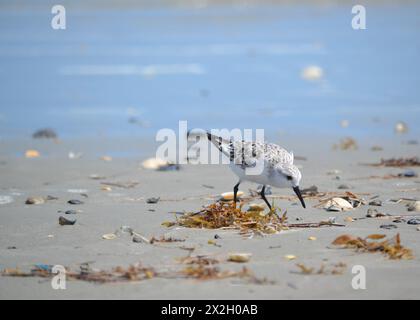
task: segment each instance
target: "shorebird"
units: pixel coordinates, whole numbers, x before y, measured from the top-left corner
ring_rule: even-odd
[[[234,193],[234,203],[237,203],[237,194],[239,186],[243,181],[249,181],[262,184],[261,196],[271,211],[271,206],[265,195],[265,189],[267,185],[279,188],[284,188],[291,187],[294,191],[299,199],[303,207],[307,208],[300,191],[299,185],[302,175],[298,168],[293,164],[294,158],[293,153],[287,151],[283,148],[275,144],[269,143],[226,140],[207,132],[207,138],[224,154],[229,157],[231,170],[239,177],[239,180],[233,189]],[[247,170],[256,167],[261,168],[260,174],[247,174]]]

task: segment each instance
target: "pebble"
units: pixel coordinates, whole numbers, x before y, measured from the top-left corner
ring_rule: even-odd
[[[369,205],[374,206],[382,206],[382,201],[380,200],[373,200],[369,202]]]
[[[403,172],[398,174],[399,177],[416,177],[418,176],[416,172],[414,170],[410,169],[408,169]]]
[[[389,225],[381,225],[380,228],[390,230],[390,229],[394,229],[398,227],[397,226],[392,224],[387,224]]]
[[[217,234],[215,234],[214,237],[214,239],[221,239],[221,237]]]
[[[411,218],[413,219],[409,219],[407,222],[407,224],[414,225],[419,225],[420,223],[420,218]]]
[[[113,240],[117,238],[117,235],[113,233],[108,233],[110,234],[106,234],[102,235],[102,239],[107,240]]]
[[[59,224],[62,225],[74,225],[76,222],[75,218],[74,220],[68,219],[62,216],[60,216],[59,219]]]
[[[250,259],[252,255],[251,253],[230,253],[229,256],[228,261],[240,263],[248,262]]]
[[[158,203],[158,202],[160,199],[160,197],[152,197],[150,198],[149,198],[145,201],[149,204],[154,204]]]
[[[74,199],[70,200],[69,199],[68,203],[73,205],[77,205],[84,204],[84,202],[80,200]]]
[[[353,187],[349,185],[345,184],[342,184],[338,186],[338,189],[348,189],[346,190],[351,189],[353,188]]]
[[[36,139],[43,138],[52,139],[56,139],[57,137],[57,136],[56,132],[52,129],[48,128],[43,128],[45,129],[40,129],[34,132],[32,136],[32,137]]]
[[[45,202],[45,199],[41,197],[29,197],[25,202],[25,204],[31,205],[35,205],[42,204]]]
[[[409,205],[407,210],[410,211],[415,211],[420,212],[420,201],[415,201],[415,202]]]
[[[65,211],[65,214],[76,214],[80,211],[74,210],[69,210]]]

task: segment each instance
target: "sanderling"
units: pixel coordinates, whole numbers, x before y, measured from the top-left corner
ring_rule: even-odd
[[[294,191],[299,199],[303,207],[306,208],[304,201],[299,188],[299,184],[301,179],[301,173],[297,167],[293,164],[294,158],[293,153],[287,151],[283,148],[275,144],[269,143],[226,140],[207,132],[208,139],[224,154],[229,157],[231,170],[240,178],[234,188],[234,202],[236,203],[238,190],[239,186],[242,181],[249,181],[262,184],[261,196],[271,211],[271,206],[265,196],[265,191],[266,185],[270,185],[279,188],[291,187]],[[247,174],[247,169],[253,168],[261,165],[262,170],[259,174]]]

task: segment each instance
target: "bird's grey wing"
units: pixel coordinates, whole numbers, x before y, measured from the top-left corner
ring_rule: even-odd
[[[275,144],[269,143],[265,144],[264,145],[264,156],[267,162],[271,163],[273,165],[280,163],[289,164],[293,164],[294,156],[293,158],[293,153],[289,153],[288,151],[281,147]]]

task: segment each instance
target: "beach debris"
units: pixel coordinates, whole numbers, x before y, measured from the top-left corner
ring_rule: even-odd
[[[420,223],[420,218],[412,218],[408,220],[407,223],[407,224],[414,225],[419,225]]]
[[[322,68],[320,67],[315,65],[311,65],[304,68],[301,73],[301,77],[305,80],[310,81],[317,81],[321,79],[323,77],[324,73]]]
[[[375,145],[376,146],[372,146],[370,150],[373,151],[383,151],[383,147]]]
[[[252,255],[251,253],[230,253],[228,259],[228,261],[240,263],[244,263],[249,261]]]
[[[185,239],[176,238],[172,237],[162,236],[160,238],[152,237],[149,242],[151,243],[149,244],[158,243],[164,243],[181,242],[185,242]]]
[[[355,220],[351,217],[348,216],[344,218],[344,221],[349,222],[354,222]]]
[[[0,195],[0,205],[9,204],[7,203],[12,203],[13,201],[13,197],[6,195]]]
[[[60,216],[59,219],[59,224],[62,225],[74,225],[76,223],[76,219],[72,220],[74,219],[69,219],[62,216]]]
[[[413,211],[420,212],[420,201],[415,201],[407,205],[407,210],[409,211]]]
[[[327,175],[337,175],[341,173],[342,173],[342,171],[338,169],[335,169],[327,171]]]
[[[79,152],[78,153],[71,151],[68,154],[68,158],[71,159],[78,159],[82,157],[83,153]]]
[[[108,162],[112,161],[112,157],[107,155],[103,155],[105,156],[101,156],[100,159],[104,161]]]
[[[80,200],[74,199],[72,199],[67,202],[68,203],[74,205],[79,205],[84,204],[84,202]]]
[[[261,203],[252,203],[248,205],[248,211],[259,212],[264,211],[266,207],[265,204]]]
[[[392,229],[396,229],[397,227],[397,225],[391,224],[383,224],[385,225],[380,225],[380,228],[383,229],[391,230]]]
[[[309,235],[308,240],[313,241],[317,240],[318,239],[314,236],[310,236]]]
[[[287,226],[290,228],[317,228],[325,226],[334,226],[345,227],[345,225],[336,223],[335,220],[336,219],[334,216],[332,220],[331,217],[328,220],[324,221],[317,222],[303,223],[289,224],[288,222]]]
[[[90,174],[89,177],[90,179],[95,180],[101,180],[106,178],[107,177],[96,174]]]
[[[36,150],[30,149],[25,152],[25,157],[28,158],[35,158],[40,157],[40,153]]]
[[[108,191],[106,192],[112,191],[112,188],[110,186],[104,185],[106,186],[102,186],[101,189],[103,191]]]
[[[221,196],[220,200],[225,201],[232,201],[234,198],[234,192],[224,192],[226,193],[222,193]],[[237,193],[237,197],[238,199],[244,195],[244,192],[242,191],[238,191]]]
[[[416,172],[414,170],[408,169],[403,172],[398,174],[399,177],[407,177],[409,178],[416,177],[418,176]]]
[[[291,254],[288,254],[284,256],[285,259],[289,261],[291,260],[295,260],[297,257],[295,255]]]
[[[349,120],[345,119],[344,119],[340,121],[340,125],[342,128],[346,128],[349,127],[350,123]]]
[[[146,169],[153,170],[164,171],[179,170],[180,166],[177,164],[172,163],[166,160],[165,160],[158,158],[151,158],[144,160],[142,163],[142,167]]]
[[[5,249],[10,250],[14,250],[18,248],[15,246],[9,246]]]
[[[340,189],[344,189],[346,190],[353,189],[353,187],[349,185],[345,184],[341,184],[336,188]]]
[[[68,214],[76,214],[82,212],[79,210],[67,210],[63,213]]]
[[[110,233],[102,235],[102,239],[107,240],[113,240],[117,238],[117,235],[114,233]]]
[[[223,228],[239,230],[241,234],[247,234],[252,236],[255,233],[262,235],[276,233],[288,229],[285,223],[287,218],[285,213],[281,216],[278,215],[275,208],[267,214],[261,214],[261,212],[245,212],[235,206],[234,202],[217,202],[209,205],[197,212],[189,213],[185,213],[179,217],[176,217],[176,221],[172,224],[165,223],[170,226],[175,225],[191,228],[201,228],[214,229]]]
[[[307,188],[302,189],[301,192],[302,196],[316,196],[318,193],[318,187],[314,185],[311,186]]]
[[[342,196],[336,196],[325,198],[319,200],[320,202],[314,207],[320,207],[322,206],[325,210],[338,212],[343,211],[348,211],[358,207],[365,203],[364,199],[361,198],[355,194],[347,190]]]
[[[325,203],[324,208],[328,211],[338,211],[336,212],[352,210],[354,208],[353,207],[346,199],[340,198],[335,197]]]
[[[396,123],[394,129],[396,133],[401,134],[408,132],[408,127],[406,123],[401,121],[400,121]]]
[[[203,184],[202,183],[202,187],[210,189],[214,189],[214,186]]]
[[[136,232],[133,232],[133,234],[132,241],[136,243],[150,243],[150,240],[144,236]]]
[[[159,202],[160,198],[161,197],[150,197],[152,198],[148,198],[146,201],[146,203],[151,204],[155,204]]]
[[[368,165],[373,166],[395,167],[407,167],[420,166],[420,160],[418,157],[414,156],[415,157],[401,158],[381,159],[379,163],[368,164]]]
[[[370,201],[368,204],[372,206],[382,206],[382,201],[377,199]]]
[[[138,182],[128,181],[126,182],[101,182],[100,184],[104,186],[111,187],[116,187],[126,189],[130,189],[135,187],[139,184]]]
[[[341,262],[336,264],[335,264],[330,267],[326,267],[323,263],[317,270],[313,267],[308,267],[302,263],[299,263],[295,265],[299,268],[301,274],[308,275],[314,275],[312,274],[322,275],[320,274],[326,275],[330,274],[331,275],[339,275],[343,274],[347,266],[345,263]]]
[[[28,197],[25,202],[25,204],[32,205],[37,205],[45,203],[45,198],[43,197]]]
[[[57,139],[58,136],[54,130],[50,128],[42,128],[44,129],[40,129],[34,132],[32,136],[35,139],[45,138],[48,139]]]
[[[354,236],[346,234],[338,237],[331,243],[336,246],[340,246],[343,248],[352,248],[358,251],[367,252],[381,252],[386,255],[391,259],[412,259],[413,257],[411,250],[402,246],[399,233],[395,237],[386,239],[386,235],[378,234],[372,234],[364,238]]]
[[[222,239],[220,238],[222,237],[217,234],[215,234],[214,237],[214,239]]]
[[[338,149],[343,150],[354,150],[358,149],[357,143],[354,139],[350,137],[346,137],[346,138],[341,139],[339,143],[338,144],[334,144],[333,147],[334,150]]]
[[[384,217],[387,215],[385,214],[384,214],[380,212],[379,213],[377,209],[375,209],[369,208],[367,211],[366,217],[369,218]]]

